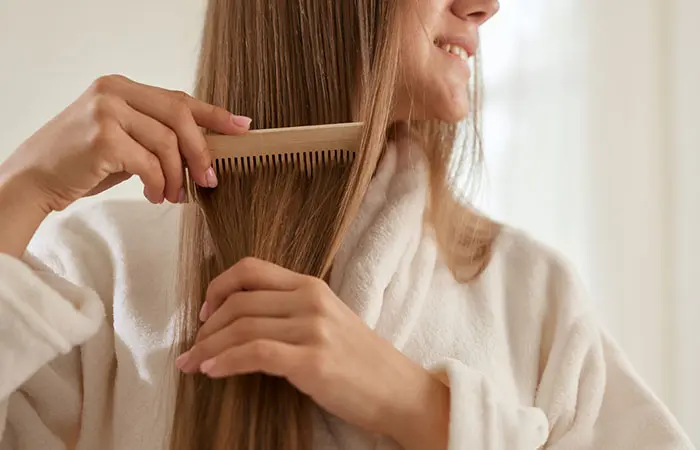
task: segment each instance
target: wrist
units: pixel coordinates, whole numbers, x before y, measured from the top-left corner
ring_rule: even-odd
[[[391,421],[386,426],[389,436],[395,440],[405,450],[444,450],[448,449],[450,410],[450,390],[448,386],[422,367],[417,366],[415,374],[401,397],[394,397],[392,411],[387,414]]]
[[[21,173],[7,174],[0,173],[0,253],[5,253],[17,257],[21,257],[35,232],[51,211],[38,188],[32,183],[30,175]]]
[[[38,208],[46,213],[47,215],[53,211],[47,190],[42,188],[45,183],[41,182],[45,177],[41,175],[41,170],[34,167],[28,167],[13,154],[6,160],[0,164],[0,190],[4,201],[10,198],[17,199],[21,199],[26,202],[34,208]],[[16,153],[23,152],[22,147]]]

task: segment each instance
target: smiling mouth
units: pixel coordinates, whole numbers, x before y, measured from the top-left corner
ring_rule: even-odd
[[[462,60],[465,64],[469,62],[469,54],[467,50],[461,46],[456,44],[442,43],[436,41],[435,46],[440,49],[449,54]]]

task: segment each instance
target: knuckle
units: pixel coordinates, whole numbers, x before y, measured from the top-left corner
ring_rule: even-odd
[[[304,289],[304,293],[308,300],[313,313],[321,313],[325,311],[325,304],[324,299],[328,293],[328,286],[322,280],[308,276]]]
[[[182,127],[183,126],[190,126],[194,121],[192,114],[189,108],[185,99],[180,97],[175,97],[172,103],[171,108],[172,120],[174,125]]]
[[[258,261],[253,257],[244,257],[237,263],[235,268],[239,276],[246,277],[255,273],[258,265]]]
[[[311,276],[306,276],[306,282],[310,287],[310,289],[314,292],[321,295],[325,295],[328,290],[328,286],[325,281],[319,278]]]
[[[172,90],[174,91],[170,91],[173,98],[177,101],[185,103],[186,102],[192,97],[187,93],[183,91],[179,90]]]
[[[124,76],[119,75],[115,74],[105,75],[98,78],[92,83],[91,88],[92,92],[99,94],[104,94],[108,93],[113,92],[115,87],[118,83],[122,83],[127,80]]]
[[[157,140],[156,145],[156,150],[160,152],[168,152],[178,148],[178,138],[175,132],[168,128],[164,128]]]
[[[90,111],[93,121],[99,123],[111,120],[116,116],[117,108],[117,103],[115,98],[111,94],[103,93],[99,93],[93,97],[90,106]]]
[[[309,327],[315,341],[318,342],[328,342],[330,339],[330,331],[326,321],[319,317],[315,317],[311,319]]]

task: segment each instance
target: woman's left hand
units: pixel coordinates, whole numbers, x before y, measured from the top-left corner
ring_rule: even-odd
[[[446,386],[421,367],[409,359],[367,327],[331,290],[322,280],[298,274],[268,262],[247,257],[214,280],[209,287],[201,316],[203,323],[193,347],[177,359],[177,366],[187,374],[200,371],[214,378],[261,372],[285,378],[330,413],[369,431],[389,435],[401,443],[406,434],[406,427],[414,426],[414,421],[425,424],[424,414],[431,414],[430,407],[439,397],[444,408]]]

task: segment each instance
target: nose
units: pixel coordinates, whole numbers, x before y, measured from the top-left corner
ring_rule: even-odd
[[[486,22],[496,14],[500,8],[500,4],[498,0],[455,0],[452,6],[452,13],[459,18],[466,21],[468,20],[474,22],[479,26]]]

